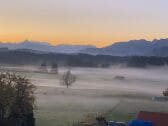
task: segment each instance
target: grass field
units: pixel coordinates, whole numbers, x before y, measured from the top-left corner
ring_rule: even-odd
[[[156,102],[152,101],[152,96],[160,96],[162,92],[168,85],[168,68],[149,68],[145,69],[123,68],[112,68],[108,69],[92,68],[73,68],[71,72],[76,75],[77,79],[76,83],[69,89],[64,88],[60,85],[59,80],[63,72],[66,71],[66,68],[59,68],[59,75],[44,73],[35,73],[30,70],[23,72],[17,72],[22,75],[25,75],[31,79],[33,83],[37,86],[36,97],[37,98],[36,102],[37,108],[35,112],[37,126],[70,126],[74,123],[78,121],[82,121],[86,116],[91,115],[97,115],[102,114],[106,116],[108,120],[127,121],[131,119],[136,118],[137,113],[142,110],[149,111],[168,112],[168,102]],[[123,80],[116,80],[114,76],[123,76],[126,78]]]
[[[142,95],[134,92],[128,93],[130,92],[122,92],[122,96],[118,91],[108,90],[103,90],[105,91],[90,89],[92,90],[86,89],[72,89],[52,88],[40,87],[41,89],[40,93],[36,96],[38,96],[37,102],[38,108],[36,111],[37,125],[39,126],[43,126],[47,125],[52,126],[65,126],[70,125],[74,122],[82,120],[83,118],[89,114],[92,115],[102,114],[106,116],[108,120],[127,121],[136,117],[136,115],[140,110],[149,111],[168,112],[168,103],[156,102],[152,101],[151,99],[152,95],[150,94],[144,94]],[[44,88],[45,92],[43,94],[42,91]],[[46,93],[46,89],[47,91],[49,93]]]

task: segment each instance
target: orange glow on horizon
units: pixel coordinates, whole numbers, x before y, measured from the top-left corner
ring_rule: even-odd
[[[74,39],[67,39],[65,38],[64,40],[62,39],[57,38],[53,39],[55,38],[50,39],[52,38],[38,37],[33,37],[31,38],[27,37],[11,36],[2,36],[4,37],[0,37],[0,42],[6,42],[13,43],[24,42],[22,41],[27,40],[41,42],[47,42],[51,44],[52,45],[66,44],[71,45],[93,45],[99,48],[107,46],[117,42],[123,42],[131,40],[145,39],[151,41],[154,39],[160,39],[159,37],[147,36],[145,37],[147,38],[141,38],[133,37],[135,38],[124,37],[112,39],[108,38],[110,39],[89,39],[91,40],[87,39],[82,39],[78,38]],[[167,37],[162,37],[165,38]]]
[[[168,38],[168,16],[164,13],[168,11],[167,4],[168,6],[168,1],[164,0],[153,1],[153,0],[89,0],[30,0],[5,0],[1,1],[0,8],[0,42],[20,42],[26,40],[41,41],[48,42],[53,45],[63,44],[94,45],[98,47],[102,47],[113,44],[112,43],[138,39],[143,39],[150,40],[164,38]]]

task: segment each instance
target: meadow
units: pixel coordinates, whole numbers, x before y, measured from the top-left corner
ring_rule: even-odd
[[[90,118],[97,115],[104,115],[107,119],[111,120],[122,121],[127,121],[131,119],[136,118],[137,113],[140,111],[147,111],[168,112],[168,102],[160,102],[152,101],[152,96],[161,96],[164,89],[168,87],[168,67],[157,68],[151,67],[145,69],[129,68],[120,67],[102,68],[71,68],[72,73],[76,76],[77,80],[76,81],[71,88],[67,89],[67,88],[60,85],[60,79],[62,75],[68,68],[59,68],[59,74],[42,73],[32,72],[36,68],[28,67],[17,68],[18,69],[23,69],[17,73],[23,75],[24,75],[31,79],[33,83],[38,87],[35,93],[36,97],[36,104],[37,106],[35,111],[36,121],[37,126],[70,126],[78,121],[82,121],[90,116]],[[116,79],[116,76],[121,76],[125,79]],[[13,71],[17,69],[12,67]]]

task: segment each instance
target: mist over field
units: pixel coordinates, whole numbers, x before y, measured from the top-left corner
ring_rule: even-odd
[[[44,73],[34,72],[39,68],[36,66],[23,66],[21,67],[9,67],[7,68],[13,71],[17,71],[17,73],[30,78],[33,83],[37,86],[36,94],[36,98],[37,110],[35,110],[36,119],[37,126],[44,126],[48,125],[53,126],[63,126],[72,125],[76,122],[81,121],[89,115],[93,115],[102,114],[108,115],[106,119],[111,119],[121,121],[127,121],[131,119],[135,118],[138,112],[144,110],[149,111],[168,112],[168,102],[162,102],[154,101],[151,99],[155,96],[162,96],[162,92],[168,87],[168,66],[160,67],[132,68],[130,67],[113,66],[109,68],[88,68],[72,67],[71,71],[76,77],[76,82],[68,89],[60,84],[60,79],[65,71],[71,68],[67,67],[58,67],[59,74]],[[50,68],[47,70],[50,71]]]
[[[168,77],[167,79],[168,71],[168,67],[157,67],[139,68],[119,67],[113,67],[115,66],[108,68],[78,68],[80,67],[71,68],[72,73],[76,75],[77,79],[76,83],[70,88],[75,89],[92,89],[117,90],[126,91],[141,92],[157,94],[161,94],[161,93],[168,85]],[[35,73],[31,71],[37,68],[31,67],[24,67],[20,69],[30,70],[28,71],[30,72],[20,72],[24,75],[28,76],[37,86],[54,87],[62,87],[60,84],[60,78],[63,73],[67,70],[70,68],[68,68],[62,67],[64,68],[59,68],[59,73],[58,75],[54,74],[42,73]],[[122,80],[115,78],[117,76],[122,76],[125,78]]]

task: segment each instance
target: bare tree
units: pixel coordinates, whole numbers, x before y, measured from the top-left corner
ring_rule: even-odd
[[[51,73],[58,74],[58,67],[57,63],[53,62],[51,65]]]
[[[5,72],[0,72],[0,120],[9,119],[7,118],[21,117],[30,113],[33,113],[35,97],[34,98],[34,93],[35,87],[30,81],[30,80],[24,77],[19,76],[21,75],[16,75],[15,73]]]
[[[68,89],[70,85],[71,87],[74,82],[75,84],[76,79],[76,76],[71,73],[71,70],[68,70],[68,71],[64,73],[61,79],[61,84],[67,87]]]
[[[44,62],[40,65],[40,68],[41,72],[47,72],[47,64],[48,63]]]
[[[166,89],[165,90],[164,92],[163,90],[163,95],[166,96],[168,96],[168,88]]]

